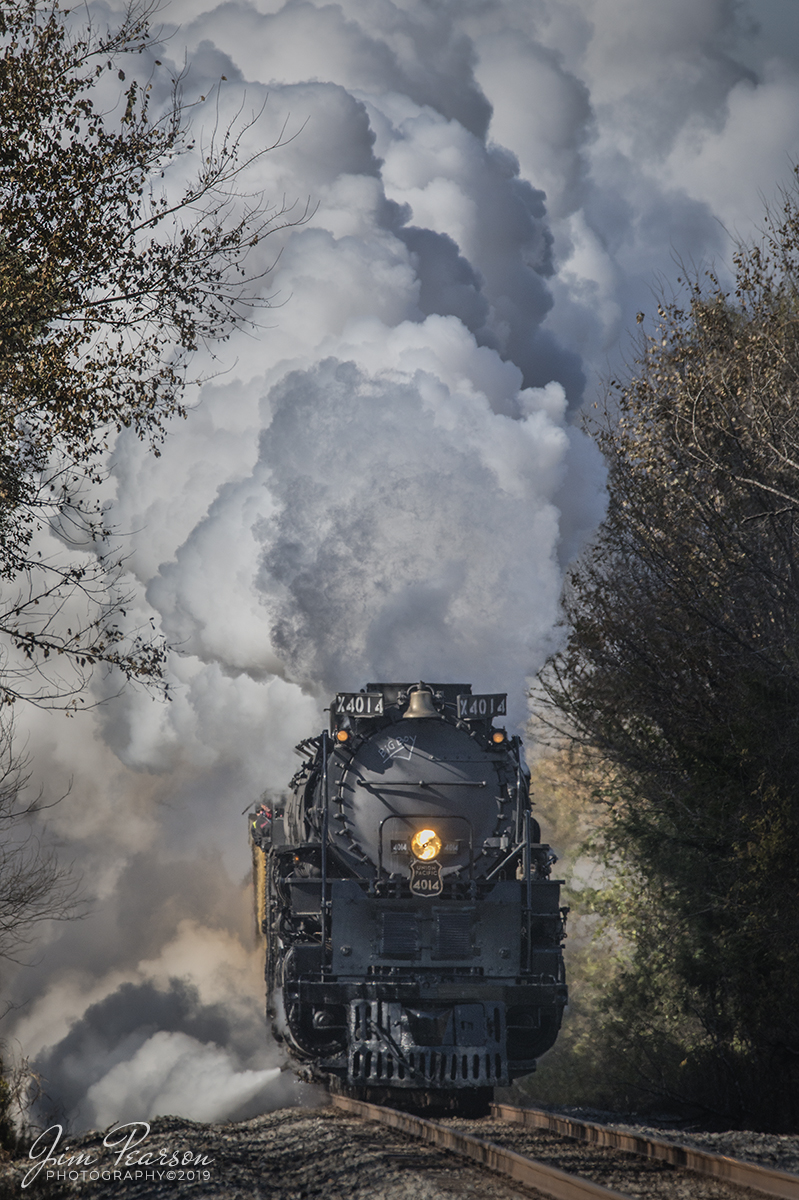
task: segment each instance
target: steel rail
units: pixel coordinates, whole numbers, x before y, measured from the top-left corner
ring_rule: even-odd
[[[510,1122],[516,1122],[601,1146],[610,1147],[661,1160],[697,1173],[749,1188],[781,1200],[799,1200],[799,1176],[702,1150],[692,1146],[674,1143],[618,1129],[610,1126],[577,1120],[555,1113],[533,1108],[527,1109],[496,1103],[491,1105],[492,1116]]]
[[[375,1121],[472,1160],[515,1181],[536,1189],[555,1200],[631,1200],[628,1196],[526,1157],[498,1145],[467,1135],[441,1124],[400,1111],[333,1094],[330,1099],[334,1106],[366,1119]]]

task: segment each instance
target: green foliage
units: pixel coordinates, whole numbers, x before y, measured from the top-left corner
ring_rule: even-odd
[[[606,813],[598,845],[619,880],[604,905],[631,951],[604,1001],[603,1033],[638,1096],[697,1106],[723,1120],[799,1127],[799,569],[796,523],[799,509],[799,213],[795,196],[787,196],[780,217],[768,219],[763,245],[738,253],[736,294],[725,294],[712,274],[686,287],[686,304],[661,304],[657,332],[645,338],[629,378],[616,384],[595,433],[609,467],[609,508],[594,547],[571,575],[564,604],[569,637],[542,677],[542,698],[566,735],[594,754],[595,795]]]
[[[104,476],[108,449],[119,430],[130,427],[157,452],[170,417],[182,415],[189,360],[199,345],[226,337],[236,323],[250,319],[253,306],[266,304],[243,265],[252,245],[281,226],[282,213],[238,194],[237,179],[249,162],[238,157],[242,129],[210,130],[201,148],[194,145],[180,98],[181,80],[172,79],[172,107],[155,118],[149,109],[153,82],[165,68],[153,58],[147,4],[131,6],[121,28],[102,37],[91,27],[76,30],[60,6],[35,0],[0,0],[0,404],[0,579],[5,585],[0,624],[10,654],[0,675],[0,697],[68,705],[78,703],[86,672],[99,662],[115,666],[128,678],[159,681],[165,657],[158,640],[125,631],[124,601],[115,590],[122,569],[90,487]],[[195,152],[199,168],[189,182],[166,189],[171,169]],[[132,58],[153,73],[149,82],[128,81],[120,63]],[[42,553],[40,531],[53,529],[67,553]]]
[[[641,1096],[631,1089],[608,1030],[612,1017],[610,998],[620,973],[629,962],[629,944],[616,926],[616,899],[622,890],[619,874],[606,868],[597,845],[605,813],[596,803],[590,760],[573,750],[541,757],[532,767],[532,786],[536,815],[542,825],[542,836],[560,857],[553,873],[563,880],[562,898],[569,908],[565,959],[570,1001],[557,1042],[539,1063],[535,1074],[515,1083],[510,1095],[511,1102],[587,1107],[621,1112],[635,1107]]]

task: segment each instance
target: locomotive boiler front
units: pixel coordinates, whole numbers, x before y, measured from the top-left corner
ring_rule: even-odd
[[[505,713],[504,695],[472,695],[469,685],[369,684],[361,693],[340,693],[331,706],[331,730],[299,744],[303,761],[284,809],[252,825],[260,929],[265,933],[268,1004],[276,1032],[309,1078],[331,1078],[358,1094],[442,1096],[482,1095],[535,1068],[535,1059],[555,1041],[566,997],[561,948],[565,911],[559,908],[559,884],[548,877],[554,857],[542,843],[529,804],[528,779],[519,739],[509,737],[500,722]]]
[[[339,741],[331,766],[330,781],[335,818],[332,831],[333,841],[340,852],[381,877],[410,880],[419,861],[439,862],[443,878],[466,872],[489,838],[511,836],[507,747],[479,744],[469,730],[446,723],[434,709],[431,715],[424,703],[412,706],[418,692],[411,693],[411,712],[366,737],[350,736],[345,743],[355,742],[349,757]],[[413,839],[427,832],[426,859]]]

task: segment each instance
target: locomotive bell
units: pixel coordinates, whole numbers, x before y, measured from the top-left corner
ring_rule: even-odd
[[[407,709],[402,718],[438,718],[439,714],[433,703],[432,691],[425,689],[421,689],[411,693]]]

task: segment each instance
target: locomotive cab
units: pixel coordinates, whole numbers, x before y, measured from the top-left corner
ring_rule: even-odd
[[[265,938],[268,1009],[274,1029],[305,1078],[324,1081],[354,1093],[418,1107],[434,1104],[464,1111],[485,1101],[493,1089],[535,1069],[535,1060],[556,1041],[566,998],[562,952],[565,912],[559,904],[559,882],[549,878],[554,859],[533,818],[521,742],[504,730],[505,695],[473,695],[469,685],[376,683],[357,693],[338,693],[330,708],[330,729],[296,747],[304,761],[291,783],[285,810],[251,817],[258,925]]]

